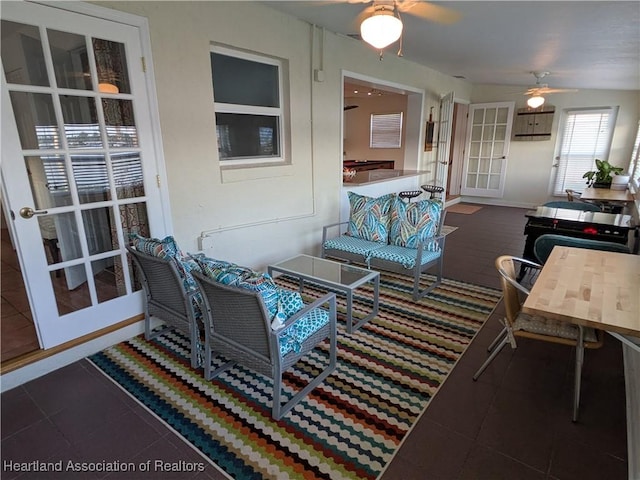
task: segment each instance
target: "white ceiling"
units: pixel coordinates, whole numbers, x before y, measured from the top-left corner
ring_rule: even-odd
[[[404,26],[403,51],[404,58],[453,76],[461,76],[475,84],[487,84],[529,86],[536,83],[531,71],[549,71],[550,75],[542,81],[551,87],[593,89],[640,90],[640,1],[457,1],[431,2],[459,12],[460,20],[449,25],[421,19],[407,13],[400,13]],[[328,30],[344,35],[357,34],[359,30],[356,18],[370,3],[362,0],[328,0],[324,1],[267,1],[263,2],[279,10]],[[386,48],[384,56],[397,54],[398,43]],[[371,47],[372,57],[377,59],[377,52]]]

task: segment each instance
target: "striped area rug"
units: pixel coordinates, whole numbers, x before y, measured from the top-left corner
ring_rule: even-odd
[[[204,380],[200,372],[189,368],[188,340],[180,334],[169,334],[148,343],[142,335],[91,356],[92,362],[233,478],[375,479],[382,473],[403,440],[499,300],[500,291],[457,281],[444,280],[439,288],[417,303],[411,299],[411,278],[382,273],[379,316],[354,333],[348,335],[344,329],[344,297],[339,296],[338,365],[336,371],[281,420],[277,422],[271,418],[271,381],[238,365],[210,382]],[[327,357],[326,346],[321,346],[287,372],[285,383],[289,390],[296,389],[324,366]],[[356,291],[354,314],[364,315],[370,307],[371,289],[364,287]],[[326,292],[312,287],[304,288],[308,299]],[[278,284],[296,289],[296,283],[280,276]]]

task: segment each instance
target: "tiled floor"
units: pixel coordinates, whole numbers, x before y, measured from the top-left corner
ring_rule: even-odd
[[[2,362],[39,349],[39,345],[24,285],[17,258],[10,241],[7,229],[3,228],[0,233],[1,257],[0,267],[1,289],[1,315],[0,324],[1,328],[0,347],[0,358]]]
[[[500,305],[462,358],[409,436],[383,476],[383,480],[464,479],[627,479],[624,382],[621,349],[613,338],[607,336],[604,348],[586,353],[583,375],[582,400],[579,423],[571,423],[571,411],[573,350],[568,347],[532,341],[520,341],[516,352],[506,348],[476,383],[470,377],[486,356],[486,347],[499,330]],[[198,455],[85,361],[81,361],[2,394],[2,462],[53,461],[72,459],[77,462],[118,461],[139,464],[157,460],[174,463],[202,461]],[[471,215],[449,213],[446,224],[461,227],[447,237],[445,272],[446,277],[499,287],[492,261],[500,254],[521,254],[523,247],[524,210],[504,207],[485,207]],[[4,470],[0,475],[4,478],[224,478],[210,466],[203,473],[77,473],[72,477],[59,474],[21,475]]]

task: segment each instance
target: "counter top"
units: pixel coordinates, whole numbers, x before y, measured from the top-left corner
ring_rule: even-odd
[[[375,170],[361,171],[356,173],[352,178],[343,180],[343,185],[348,186],[363,185],[382,182],[404,177],[416,176],[431,173],[428,171],[402,170],[381,169]]]

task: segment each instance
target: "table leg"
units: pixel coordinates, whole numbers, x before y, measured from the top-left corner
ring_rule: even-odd
[[[357,320],[354,326],[353,321],[352,309],[353,301],[353,291],[349,290],[347,292],[347,332],[351,333],[356,330],[369,321],[377,316],[379,308],[379,288],[380,280],[379,275],[376,275],[373,280],[373,302],[372,311],[364,317]]]

